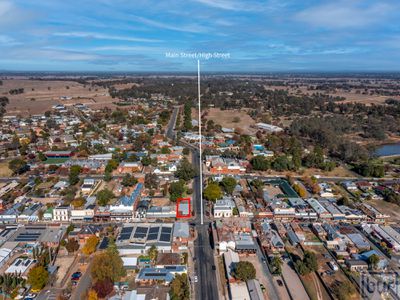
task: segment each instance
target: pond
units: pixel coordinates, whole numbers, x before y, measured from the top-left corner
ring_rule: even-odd
[[[385,156],[389,156],[400,155],[400,143],[395,143],[397,144],[387,144],[379,146],[375,151],[375,155],[376,155],[379,157]]]

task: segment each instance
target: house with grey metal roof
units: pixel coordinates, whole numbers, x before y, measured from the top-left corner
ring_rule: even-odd
[[[166,266],[162,268],[142,268],[137,275],[134,282],[141,283],[148,283],[162,281],[167,285],[172,282],[176,274],[182,274],[187,272],[186,266],[178,265],[173,265],[169,266]]]
[[[122,228],[117,238],[116,243],[121,255],[136,254],[143,254],[153,245],[157,247],[158,251],[163,252],[172,252],[172,241],[174,224],[170,223],[138,223],[136,224],[125,224]]]

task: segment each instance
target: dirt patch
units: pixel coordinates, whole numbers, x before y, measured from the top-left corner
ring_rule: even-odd
[[[12,171],[8,168],[8,161],[4,161],[0,162],[0,177],[10,177],[12,175]]]
[[[63,281],[64,277],[69,275],[70,268],[74,261],[75,257],[76,256],[64,256],[60,257],[57,257],[55,264],[55,265],[59,267],[58,271],[57,272],[57,276],[56,285],[61,285],[62,281]]]
[[[240,130],[245,134],[254,134],[257,130],[251,127],[257,123],[247,114],[247,110],[244,109],[240,110],[222,110],[218,108],[211,108],[206,110],[206,119],[211,120],[225,128]],[[194,109],[192,111],[192,118],[198,120],[198,110]]]
[[[331,171],[325,171],[318,169],[310,168],[305,170],[303,175],[306,176],[310,176],[321,175],[329,177],[329,176],[336,177],[353,177],[357,176],[356,174],[342,166],[338,166]]]
[[[309,176],[309,177],[317,175],[328,177],[358,177],[360,176],[347,169],[344,167],[340,166],[333,169],[335,170],[329,171],[325,171],[318,169],[311,168],[307,169],[304,169],[299,172],[285,171],[280,172],[272,170],[270,170],[263,172],[255,172],[263,175],[267,174],[268,175],[275,175],[284,177],[289,175],[292,176]]]
[[[389,221],[396,222],[394,223],[399,223],[400,221],[400,213],[399,206],[393,203],[387,202],[383,200],[372,200],[365,202],[371,205],[380,211],[380,212],[390,216]]]
[[[53,105],[62,104],[69,106],[78,103],[83,103],[90,107],[97,108],[108,106],[113,106],[111,102],[116,101],[110,97],[107,89],[97,86],[85,85],[72,81],[40,80],[18,79],[3,80],[3,84],[0,88],[0,96],[7,96],[11,102],[7,106],[7,115],[21,115],[26,116],[32,114],[41,114],[50,109]],[[9,91],[13,89],[18,89],[23,87],[24,93],[16,95],[10,95]]]
[[[271,199],[278,195],[284,194],[284,193],[279,186],[270,184],[268,184],[264,186],[263,189],[265,191],[269,194],[268,195]]]
[[[157,206],[165,206],[170,205],[170,200],[167,198],[152,198],[151,203],[152,201],[152,205]]]

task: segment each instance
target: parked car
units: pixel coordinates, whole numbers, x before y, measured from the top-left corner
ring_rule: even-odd
[[[82,272],[76,272],[71,275],[71,280],[76,281],[74,280],[79,280],[82,275]]]
[[[283,282],[279,279],[277,279],[277,283],[279,286],[283,286]]]

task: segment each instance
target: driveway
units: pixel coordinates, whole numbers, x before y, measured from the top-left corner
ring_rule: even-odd
[[[310,300],[309,296],[305,290],[303,285],[300,279],[295,271],[289,266],[288,262],[284,261],[282,267],[282,275],[284,278],[286,284],[287,284],[289,291],[291,291],[292,297],[295,300]]]

